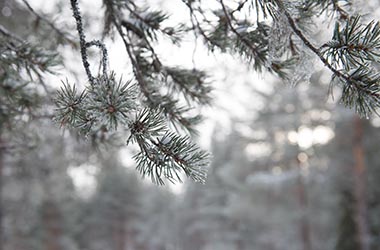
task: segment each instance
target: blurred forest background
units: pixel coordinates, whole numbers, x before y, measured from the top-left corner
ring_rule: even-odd
[[[40,117],[25,121],[21,119],[1,136],[0,147],[1,196],[0,211],[1,218],[0,243],[2,250],[28,250],[33,249],[58,250],[300,250],[380,250],[380,132],[380,118],[361,119],[350,110],[339,105],[337,96],[333,99],[328,95],[329,77],[318,67],[310,77],[310,82],[291,87],[275,80],[253,76],[247,68],[231,57],[225,56],[215,62],[212,68],[216,75],[215,106],[203,112],[209,118],[200,128],[202,142],[214,154],[205,185],[187,182],[176,187],[154,185],[137,176],[129,150],[108,146],[95,149],[86,143],[62,130],[48,118]],[[50,28],[28,11],[21,1],[0,0],[0,24],[20,35],[48,47],[56,46],[55,36],[39,31]],[[45,13],[51,19],[61,20],[60,9],[71,15],[67,3],[58,1],[51,13]],[[84,17],[96,19],[90,9],[83,7]],[[75,76],[75,64],[66,60],[67,68]],[[70,55],[78,61],[79,52],[75,51]],[[45,111],[52,112],[53,106],[45,105]],[[71,50],[62,45],[57,50]],[[373,9],[376,4],[366,6]]]

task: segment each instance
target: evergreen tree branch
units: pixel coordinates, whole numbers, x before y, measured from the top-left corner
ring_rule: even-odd
[[[291,15],[287,10],[281,0],[276,0],[280,9],[282,10],[285,15],[287,19],[290,26],[294,32],[310,50],[314,52],[324,64],[337,78],[342,79],[348,84],[352,85],[353,87],[359,91],[359,92],[364,93],[375,98],[375,99],[379,99],[380,98],[380,94],[363,87],[361,83],[357,80],[348,75],[347,75],[333,67],[328,61],[322,54],[319,49],[312,44],[305,36],[302,31],[298,28],[294,20]]]
[[[102,52],[102,62],[103,74],[106,78],[107,76],[107,71],[108,55],[107,50],[105,46],[101,41],[97,40],[92,40],[94,41],[88,42],[86,44],[87,49],[88,47],[95,46],[99,48]]]
[[[339,23],[336,23],[334,31],[333,39],[321,46],[322,52],[334,65],[341,66],[347,71],[353,68],[357,68],[359,66],[364,66],[371,62],[380,62],[380,55],[379,51],[380,45],[380,23],[372,21],[365,26],[361,25],[360,20],[360,16],[355,16],[348,19],[345,26],[341,28]]]
[[[151,52],[153,57],[154,57],[154,67],[155,67],[157,71],[159,71],[162,65],[162,64],[157,54],[154,49],[154,48],[150,42],[145,35],[139,35],[139,38],[144,40],[145,43],[148,48]],[[121,23],[122,26],[126,27],[127,31],[129,29],[128,22],[127,22],[124,20],[122,20]],[[139,34],[139,32],[137,31],[133,31],[135,34]],[[119,33],[120,35],[120,32]]]
[[[339,0],[331,0],[331,1],[333,5],[334,10],[338,12],[340,16],[340,18],[345,20],[348,19],[349,15],[340,5],[339,2]]]
[[[210,157],[208,153],[199,149],[195,144],[191,143],[188,137],[182,137],[168,131],[165,124],[161,110],[154,110],[144,109],[137,115],[135,120],[129,124],[131,134],[127,142],[137,142],[140,148],[141,152],[133,157],[137,162],[137,170],[141,173],[143,177],[149,176],[153,182],[162,185],[164,183],[162,176],[172,182],[181,181],[180,172],[182,171],[189,177],[195,181],[200,182],[205,182],[206,172],[204,167],[208,165]]]
[[[133,72],[143,95],[148,106],[153,109],[160,107],[168,119],[174,126],[177,130],[176,123],[192,134],[196,132],[192,127],[200,120],[200,116],[190,117],[184,117],[185,113],[190,109],[179,106],[177,100],[171,96],[161,94],[159,88],[151,82],[157,79],[172,91],[182,93],[187,101],[192,100],[202,104],[208,103],[210,98],[207,95],[210,90],[206,83],[201,84],[205,77],[204,72],[195,70],[192,71],[179,68],[163,66],[150,40],[146,35],[133,28],[123,19],[119,16],[111,1],[105,1],[107,8],[109,21],[114,25],[124,44],[127,54],[132,65]],[[140,50],[146,51],[150,51],[151,55],[151,62],[147,60],[146,55],[142,56]],[[139,39],[137,45],[133,44],[133,38]],[[137,37],[132,37],[133,34]]]
[[[84,33],[82,19],[80,12],[79,6],[77,0],[70,0],[74,18],[75,18],[76,22],[77,30],[79,35],[80,45],[80,49],[82,60],[83,65],[85,69],[87,77],[88,77],[89,81],[92,85],[95,83],[95,79],[92,75],[90,69],[90,65],[88,60],[87,49],[88,47],[95,46],[99,47],[102,51],[103,55],[102,56],[102,60],[104,76],[107,77],[107,62],[108,58],[107,51],[104,44],[100,41],[99,40],[95,40],[90,42],[86,42],[86,38]]]
[[[118,32],[123,41],[124,44],[129,58],[132,64],[134,74],[142,92],[146,98],[150,99],[150,92],[148,88],[148,86],[145,80],[141,69],[139,64],[136,59],[132,48],[130,44],[130,40],[127,35],[123,31],[119,24],[117,23],[115,19],[113,19],[113,21]]]
[[[339,19],[342,20],[347,20],[349,17],[349,13],[341,6],[340,2],[347,2],[347,5],[349,5],[349,0],[305,0],[307,1],[302,1],[302,5],[301,10],[306,12],[303,13],[307,13],[307,12],[311,13],[313,12],[318,15],[322,14],[323,12],[331,10],[336,13],[339,14]],[[310,10],[314,11],[310,12]]]
[[[70,0],[74,18],[75,18],[76,22],[77,29],[79,36],[80,45],[80,49],[82,60],[83,65],[85,69],[88,79],[91,84],[94,84],[94,78],[91,73],[90,69],[90,65],[88,61],[87,48],[86,43],[86,39],[83,28],[82,19],[79,8],[78,1],[76,0]]]
[[[244,37],[235,29],[232,23],[230,15],[228,12],[224,3],[223,0],[219,0],[221,5],[227,21],[228,25],[233,33],[237,36],[237,38],[241,40],[251,51],[254,56],[255,57],[259,58],[259,54],[256,47],[255,47]]]
[[[201,26],[200,21],[199,21],[191,2],[191,1],[182,0],[183,3],[188,7],[190,15],[190,19],[192,24],[192,28],[195,32],[197,30],[207,43],[210,43],[211,45],[215,45],[213,41],[209,38],[204,30]]]
[[[236,12],[237,12],[241,11],[246,4],[248,1],[249,3],[249,0],[245,0],[241,2],[240,2],[238,6],[233,11],[232,10],[230,14],[231,16]]]
[[[122,24],[117,21],[114,10],[112,4],[107,0],[110,19],[114,25],[116,29],[124,44],[126,51],[131,62],[133,71],[142,93],[147,100],[148,104],[151,108],[156,108],[161,105],[165,112],[169,117],[171,121],[176,121],[182,125],[189,130],[189,132],[193,131],[188,123],[188,120],[180,116],[180,112],[174,111],[175,104],[171,101],[163,101],[163,97],[155,98],[157,95],[153,95],[152,91],[149,87],[139,63],[137,60],[131,44],[131,40],[128,35],[128,34],[124,32],[122,28]],[[157,55],[154,56],[158,59],[158,65],[160,62]],[[155,53],[152,46],[152,53],[156,54]],[[145,37],[144,41],[146,41],[149,43]]]
[[[135,10],[128,5],[130,4],[125,4],[126,9],[137,19],[153,30],[158,30],[165,34],[169,36],[172,36],[173,34],[174,33],[169,30],[161,29],[159,25],[155,24],[154,24],[142,16]],[[168,17],[164,14],[163,13],[160,19],[163,20],[167,18]],[[123,20],[125,24],[126,24],[126,20]]]
[[[4,28],[0,27],[0,33],[5,35],[6,37],[0,44],[0,48],[2,56],[0,59],[0,64],[3,64],[5,71],[9,74],[11,71],[17,75],[22,71],[25,70],[31,81],[34,81],[34,76],[37,76],[41,84],[43,84],[42,77],[42,73],[53,73],[52,68],[53,67],[59,64],[59,61],[56,53],[52,53],[51,51],[47,51],[37,46],[31,45],[17,36],[10,33]],[[20,76],[19,79],[23,79]]]
[[[110,21],[115,27],[119,35],[122,40],[129,58],[131,62],[133,71],[137,81],[141,89],[144,96],[148,97],[149,95],[149,91],[142,72],[133,52],[133,50],[129,40],[126,33],[125,34],[122,28],[122,23],[119,23],[115,15],[116,15],[112,1],[108,0],[104,0],[105,4],[107,5],[107,9],[110,13],[109,14]]]

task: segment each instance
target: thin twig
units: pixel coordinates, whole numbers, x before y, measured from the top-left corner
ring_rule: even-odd
[[[137,12],[131,8],[127,3],[125,6],[129,12],[139,20],[144,23],[152,29],[155,30],[159,30],[163,33],[170,36],[170,34],[166,31],[165,30],[160,28],[153,25],[149,22]]]
[[[233,33],[250,49],[255,56],[256,56],[259,54],[256,48],[244,37],[233,27],[232,22],[230,16],[230,14],[228,13],[223,1],[224,0],[220,0],[220,3],[221,5],[226,18],[228,25]]]
[[[185,127],[187,127],[186,120],[177,113],[171,109],[173,107],[166,107],[161,103],[154,99],[154,96],[152,96],[152,92],[149,88],[148,84],[144,76],[144,73],[139,63],[136,58],[135,52],[133,50],[133,46],[128,31],[124,33],[122,22],[124,21],[118,16],[109,0],[105,0],[105,4],[109,4],[108,8],[110,12],[111,20],[121,38],[123,42],[128,56],[132,66],[133,73],[136,79],[142,93],[146,99],[150,107],[158,108],[156,107],[162,105],[161,107],[164,111],[172,120],[176,120],[180,123]],[[159,60],[159,59],[154,50],[152,46],[148,49],[150,49],[153,54],[154,59]],[[147,38],[141,38],[146,42],[150,45]],[[162,62],[158,61],[159,65]],[[129,31],[133,33],[133,31]]]
[[[127,35],[122,31],[121,27],[116,24],[115,25],[117,28],[118,32],[122,39],[124,43],[128,56],[129,57],[132,64],[134,73],[142,91],[145,97],[147,97],[149,101],[150,99],[150,91],[149,91],[145,80],[143,76],[142,71],[139,64],[136,60],[134,53],[129,41],[130,39],[127,40]]]
[[[161,67],[162,64],[157,54],[154,49],[154,48],[150,42],[144,34],[141,34],[132,29],[131,30],[132,32],[136,34],[139,38],[144,40],[147,46],[151,52],[153,57],[154,57],[155,62],[158,64],[157,66]],[[121,20],[121,25],[125,27],[127,30],[131,27],[127,26],[128,22],[125,20]]]
[[[201,35],[205,40],[206,41],[213,45],[214,45],[214,42],[208,37],[203,29],[200,24],[200,22],[197,17],[191,4],[191,3],[185,1],[187,0],[182,0],[182,1],[189,9],[190,14],[190,18],[192,25],[193,31],[198,30]]]
[[[101,41],[97,40],[92,40],[94,41],[88,42],[86,44],[87,49],[88,47],[95,46],[99,48],[102,52],[102,59],[103,75],[107,78],[108,78],[107,73],[108,55],[107,50],[105,46]]]
[[[109,9],[111,13],[110,14],[112,18],[112,23],[113,23],[123,42],[127,52],[129,58],[132,64],[133,71],[136,78],[145,97],[149,98],[149,91],[147,87],[146,83],[138,63],[136,60],[130,44],[126,37],[126,35],[123,31],[121,26],[122,25],[117,22],[112,4],[110,4]],[[108,0],[104,1],[108,4]]]
[[[82,62],[86,72],[86,74],[91,84],[94,84],[94,78],[91,73],[90,69],[90,65],[88,61],[87,51],[86,40],[85,35],[83,29],[82,19],[79,8],[77,0],[70,0],[72,9],[73,11],[73,15],[76,21],[77,30],[79,35],[80,45],[80,49],[82,60]]]
[[[245,0],[241,2],[236,9],[233,10],[230,14],[232,15],[236,12],[241,11],[244,6],[249,0]]]
[[[340,14],[340,18],[345,20],[348,19],[349,15],[339,4],[337,0],[331,0],[333,5],[334,9],[335,10]]]
[[[77,29],[79,36],[80,44],[80,48],[83,66],[84,66],[86,73],[90,83],[93,85],[95,84],[94,78],[91,73],[90,69],[90,65],[88,61],[87,48],[92,46],[96,46],[100,48],[102,51],[102,56],[103,74],[106,79],[108,79],[107,74],[107,66],[108,56],[106,48],[104,44],[99,40],[94,40],[86,43],[86,39],[83,28],[82,19],[79,8],[77,0],[70,0],[73,12],[73,15],[76,21]]]
[[[142,92],[145,97],[150,105],[157,106],[157,101],[154,100],[151,95],[151,91],[148,88],[147,82],[146,81],[143,75],[143,73],[138,62],[136,61],[134,53],[132,47],[130,43],[130,39],[127,34],[124,34],[124,33],[114,18],[113,17],[113,22],[116,27],[117,30],[122,39],[126,49],[129,58],[132,64],[132,68],[135,76]],[[173,119],[178,121],[185,126],[183,118],[170,109],[164,108],[165,112]]]

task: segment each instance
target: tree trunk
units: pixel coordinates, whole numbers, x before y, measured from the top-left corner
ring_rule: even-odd
[[[302,250],[312,250],[311,240],[311,236],[310,223],[309,223],[307,210],[308,208],[308,199],[304,181],[301,171],[302,170],[298,170],[300,171],[298,176],[297,183],[298,186],[297,189],[299,205],[301,209],[301,215],[299,227],[301,238],[302,246]]]
[[[3,174],[4,160],[4,156],[5,146],[2,138],[2,134],[1,123],[0,126],[0,250],[3,250],[4,240],[3,220],[3,195],[2,197],[3,191]]]
[[[366,180],[366,168],[364,158],[364,151],[362,143],[363,137],[363,127],[362,120],[358,116],[354,116],[354,134],[353,149],[354,163],[355,163],[353,171],[354,173],[354,181],[355,207],[355,212],[356,216],[355,220],[357,224],[358,234],[358,239],[360,250],[369,250],[369,238],[367,218],[367,214],[368,208],[367,209]]]
[[[45,249],[48,250],[59,250],[61,249],[60,240],[61,233],[60,214],[56,204],[52,201],[47,200],[44,205],[42,209],[43,217],[42,219],[45,230]]]
[[[115,217],[114,224],[114,230],[113,234],[114,236],[115,250],[125,250],[126,248],[126,236],[127,238],[125,227],[125,220],[124,216],[120,216],[117,220]]]

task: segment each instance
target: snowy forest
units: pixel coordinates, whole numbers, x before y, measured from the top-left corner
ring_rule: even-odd
[[[0,0],[0,250],[380,250],[380,22],[380,2],[372,0],[157,0]]]

